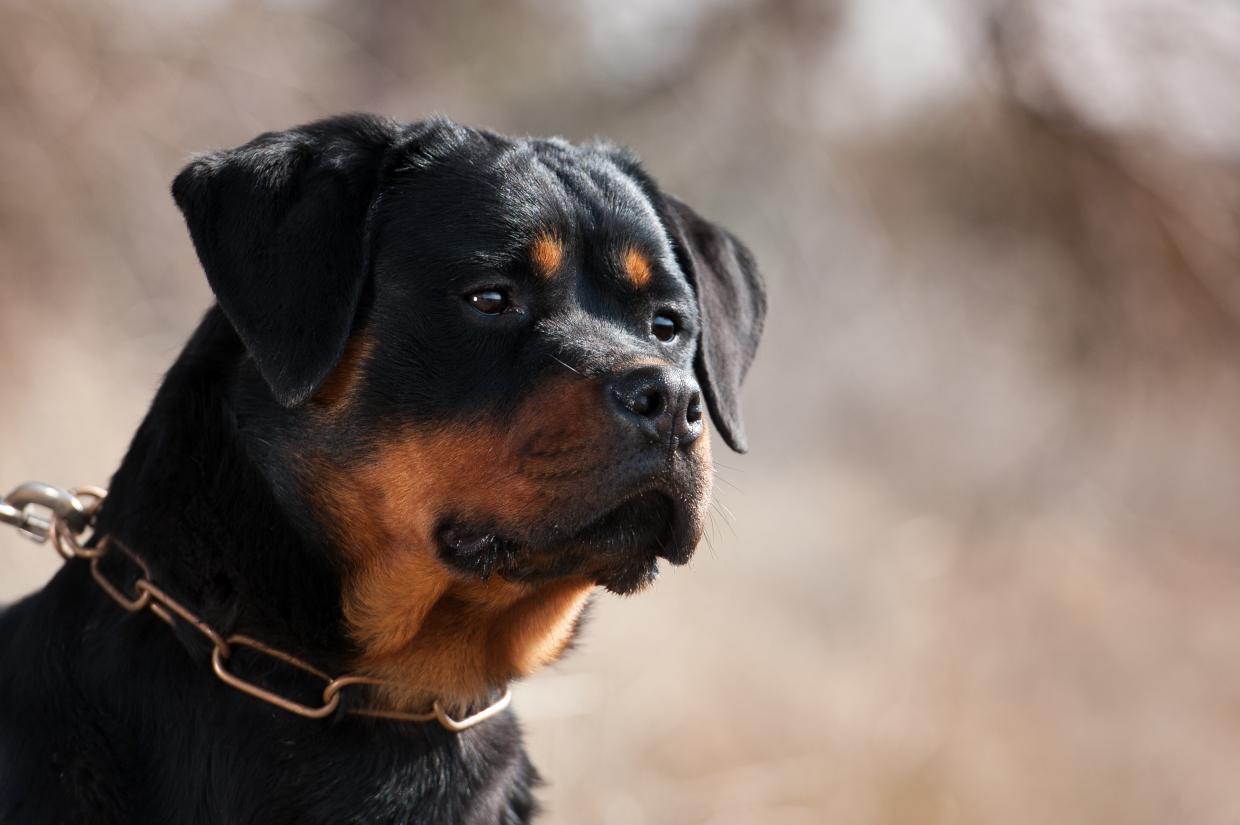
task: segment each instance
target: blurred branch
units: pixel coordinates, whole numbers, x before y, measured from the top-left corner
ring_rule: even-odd
[[[1114,294],[1126,293],[1139,301],[1161,301],[1165,296],[1141,291],[1124,241],[1118,246],[1099,233],[1095,215],[1104,210],[1107,223],[1122,230],[1127,239],[1161,249],[1162,254],[1142,268],[1162,278],[1178,307],[1204,329],[1219,335],[1223,346],[1232,348],[1240,338],[1240,307],[1221,285],[1234,282],[1234,273],[1240,266],[1240,229],[1233,221],[1228,237],[1221,239],[1201,227],[1193,212],[1218,206],[1195,203],[1183,187],[1171,191],[1152,182],[1148,167],[1173,167],[1182,178],[1195,166],[1223,180],[1236,180],[1236,160],[1186,158],[1175,148],[1138,135],[1118,134],[1094,122],[1057,83],[1046,64],[1048,48],[1041,37],[1037,10],[1020,2],[1004,2],[990,14],[986,30],[989,49],[1004,100],[1032,136],[1048,146],[1047,151],[1074,192],[1071,212],[1060,216],[1060,233],[1071,239],[1081,261]],[[1217,259],[1213,266],[1202,262],[1201,246]],[[1138,148],[1144,161],[1133,159]]]

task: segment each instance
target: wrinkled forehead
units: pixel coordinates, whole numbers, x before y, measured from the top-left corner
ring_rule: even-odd
[[[576,235],[585,240],[607,240],[611,236],[640,244],[649,250],[670,253],[670,243],[651,199],[638,182],[618,167],[613,160],[600,150],[574,147],[558,140],[528,142],[515,150],[513,163],[523,171],[505,177],[504,190],[514,202],[528,201],[536,205],[530,230],[549,225],[561,228],[569,237]]]
[[[570,271],[586,271],[620,276],[639,288],[648,284],[658,272],[680,275],[669,237],[648,193],[602,150],[575,146],[555,139],[502,142],[491,139],[479,145],[459,145],[406,174],[399,183],[393,220],[402,224],[418,222],[419,234],[464,268],[506,270],[521,263],[531,264],[537,273],[548,278]]]

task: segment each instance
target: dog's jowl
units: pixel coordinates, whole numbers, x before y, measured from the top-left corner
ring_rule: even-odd
[[[289,711],[215,676],[222,669],[273,693],[315,705],[324,683],[240,642],[224,651],[190,621],[122,610],[98,585],[86,560],[70,560],[45,589],[0,613],[0,823],[209,823],[345,822],[520,823],[533,818],[535,773],[525,756],[511,709],[461,731],[448,723],[493,706],[511,682],[562,656],[595,589],[631,594],[654,582],[660,563],[685,564],[700,539],[711,489],[710,428],[733,450],[746,448],[737,392],[756,350],[766,308],[762,284],[750,254],[737,239],[661,189],[627,152],[612,145],[509,138],[439,120],[407,124],[370,116],[346,116],[261,136],[239,148],[195,157],[176,177],[172,190],[216,300],[168,373],[96,516],[94,539],[121,548],[105,572],[124,589],[143,574],[224,638],[245,637],[312,665],[326,677],[353,674],[321,719]],[[415,721],[433,707],[445,721]]]

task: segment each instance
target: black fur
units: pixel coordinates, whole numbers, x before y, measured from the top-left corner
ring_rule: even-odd
[[[395,123],[378,118],[336,118],[285,132],[267,133],[236,149],[204,155],[189,163],[173,182],[173,195],[185,218],[212,289],[278,400],[288,406],[304,401],[325,378],[342,353],[357,310],[365,273],[364,244],[371,204],[377,196],[382,162],[403,130]]]
[[[734,235],[700,216],[691,208],[674,197],[666,196],[663,200],[665,217],[674,237],[678,261],[695,288],[702,319],[702,331],[695,366],[713,417],[725,441],[737,452],[747,452],[747,441],[741,417],[739,399],[740,386],[755,356],[766,313],[766,293],[755,262],[750,252]]]
[[[564,368],[601,376],[628,360],[656,354],[699,378],[720,431],[734,448],[744,448],[736,392],[755,350],[766,302],[750,256],[739,242],[660,191],[633,161],[610,147],[574,147],[560,141],[513,140],[439,120],[409,125],[356,114],[260,137],[245,146],[195,159],[172,187],[217,300],[170,370],[110,487],[97,530],[147,560],[154,579],[226,633],[247,633],[338,673],[346,671],[356,652],[342,623],[341,591],[349,570],[297,476],[299,449],[311,438],[342,465],[366,461],[376,437],[400,424],[501,418],[546,377]],[[526,823],[533,817],[535,776],[511,712],[459,735],[430,724],[399,723],[340,715],[321,721],[302,719],[240,694],[211,677],[205,640],[182,622],[174,632],[149,614],[125,614],[95,586],[84,561],[69,562],[42,591],[0,613],[0,823],[57,823]],[[363,327],[377,346],[347,420],[324,422],[310,400],[336,365],[352,332]],[[521,251],[547,225],[566,237],[570,268],[583,276],[546,284],[530,276]],[[654,258],[655,280],[639,293],[598,252],[613,241],[641,245]],[[500,284],[521,298],[520,317],[482,318],[460,300],[462,294]],[[652,340],[645,324],[656,309],[676,312],[683,336],[667,346]],[[654,472],[616,437],[617,475]],[[297,681],[256,659],[248,675],[298,689]],[[549,535],[543,525],[521,525],[508,548]],[[109,573],[130,582],[135,574],[113,554]],[[584,511],[557,515],[561,522],[594,517]],[[596,495],[615,494],[605,478]]]
[[[748,448],[739,406],[739,388],[754,358],[763,329],[767,306],[766,289],[751,252],[732,233],[703,217],[685,203],[662,192],[632,154],[622,148],[603,143],[597,147],[639,184],[658,210],[663,225],[670,233],[677,263],[694,288],[703,325],[694,365],[713,418],[724,440],[734,451],[745,453]]]

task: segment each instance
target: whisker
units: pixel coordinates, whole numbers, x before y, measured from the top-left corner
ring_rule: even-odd
[[[735,521],[736,517],[734,513],[721,501],[716,497],[712,497],[711,505],[717,507],[730,521]]]
[[[707,522],[708,530],[702,535],[712,556],[717,558],[717,553],[711,538],[711,533],[715,530],[716,526],[714,521],[713,514],[708,513],[708,520]]]
[[[563,361],[553,354],[549,354],[549,357],[570,371],[584,378],[584,374],[570,365]]]
[[[734,522],[734,517],[722,510],[716,510],[714,511],[720,513],[724,523],[728,528],[733,537],[738,537],[738,536]]]

